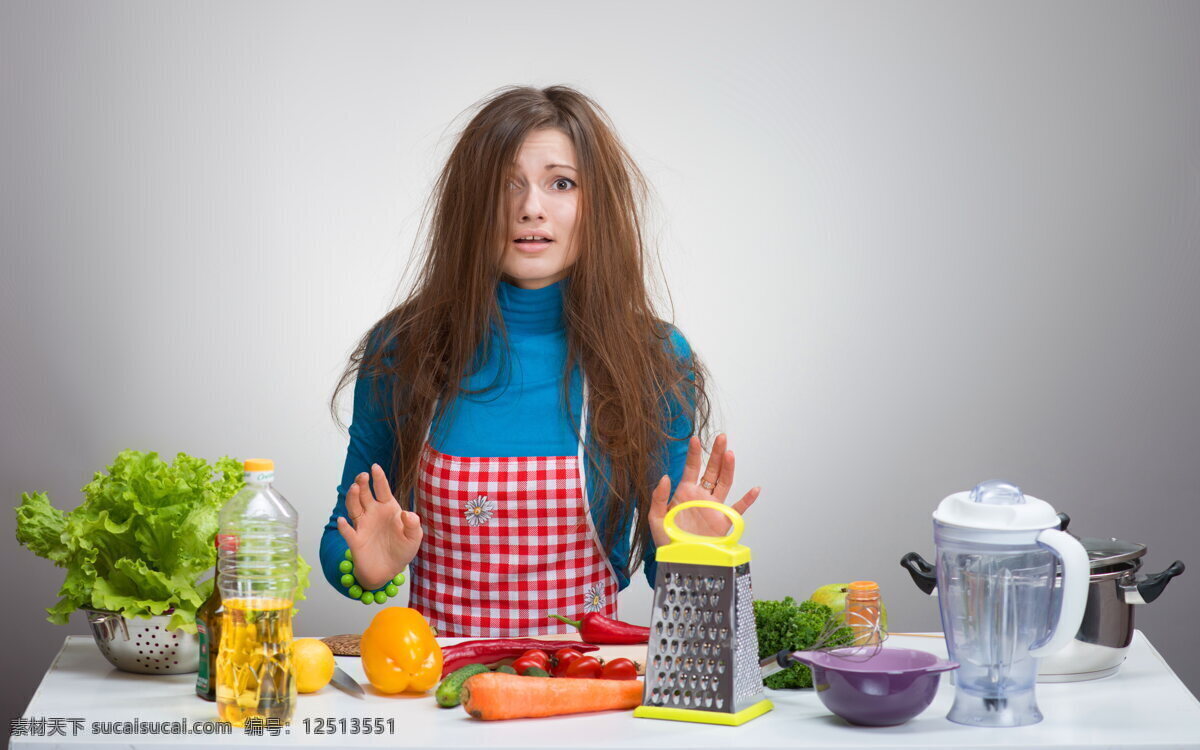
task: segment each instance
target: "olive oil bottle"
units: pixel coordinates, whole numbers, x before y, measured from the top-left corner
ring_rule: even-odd
[[[214,568],[212,593],[196,612],[196,621],[200,651],[196,693],[202,698],[209,701],[216,701],[216,661],[219,651],[222,627],[223,599]]]

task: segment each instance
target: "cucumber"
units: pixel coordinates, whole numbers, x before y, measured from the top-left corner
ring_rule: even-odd
[[[550,675],[547,671],[537,667],[531,667],[525,671],[524,676],[535,677],[550,677]]]
[[[460,694],[463,684],[469,677],[490,671],[488,667],[483,664],[476,663],[462,667],[448,675],[437,688],[435,696],[437,704],[442,707],[451,708],[460,704]]]
[[[516,670],[510,665],[503,665],[498,667],[493,671],[500,672],[515,675],[517,674]]]

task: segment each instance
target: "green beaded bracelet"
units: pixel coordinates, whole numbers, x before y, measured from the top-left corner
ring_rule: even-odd
[[[340,581],[342,587],[348,589],[349,597],[360,600],[363,604],[384,604],[390,598],[398,595],[398,587],[406,581],[403,571],[399,573],[384,587],[374,591],[368,591],[359,585],[353,574],[353,554],[348,548],[345,552],[345,559],[339,563],[338,569],[342,574]]]

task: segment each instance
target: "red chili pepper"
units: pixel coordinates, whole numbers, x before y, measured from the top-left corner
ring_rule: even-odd
[[[650,635],[650,628],[629,624],[608,618],[598,613],[593,612],[582,615],[579,620],[572,620],[562,615],[554,614],[550,616],[577,628],[583,641],[592,644],[633,644],[648,643]]]
[[[637,664],[628,658],[616,658],[604,663],[600,676],[603,679],[629,680],[637,678]]]
[[[504,659],[518,657],[529,649],[547,650],[560,649],[563,641],[545,641],[528,638],[516,639],[489,639],[468,641],[443,647],[443,677],[461,667],[473,663],[491,664]],[[597,650],[598,646],[577,643],[575,648],[581,652]]]
[[[595,656],[585,655],[572,660],[567,667],[563,676],[571,678],[597,678],[601,675],[602,667],[601,663]]]

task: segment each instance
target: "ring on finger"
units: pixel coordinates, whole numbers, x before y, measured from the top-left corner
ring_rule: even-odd
[[[706,479],[703,479],[700,484],[705,490],[712,491],[715,487],[715,483]]]

